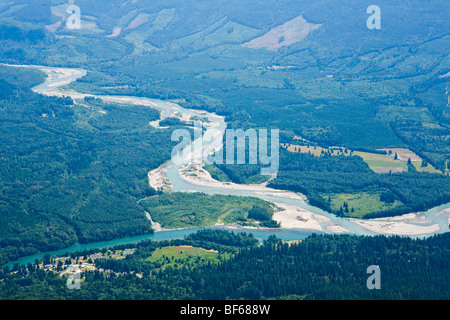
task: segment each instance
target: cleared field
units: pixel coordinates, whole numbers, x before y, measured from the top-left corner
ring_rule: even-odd
[[[316,156],[322,156],[327,153],[333,156],[338,156],[342,155],[347,156],[358,156],[362,158],[364,162],[366,162],[371,170],[377,173],[389,173],[408,172],[408,160],[409,158],[418,172],[426,172],[439,174],[443,172],[436,169],[430,164],[422,168],[422,159],[413,152],[403,148],[379,149],[387,152],[391,151],[391,154],[381,154],[366,152],[354,151],[344,148],[325,148],[317,146],[311,146],[288,144],[281,144],[281,146],[291,152],[309,153]],[[397,159],[395,159],[395,154],[397,154]]]
[[[140,203],[151,216],[154,221],[160,223],[163,228],[168,229],[214,226],[217,222],[234,223],[242,225],[253,225],[256,221],[248,218],[248,213],[254,206],[266,209],[269,212],[273,213],[275,209],[272,204],[261,199],[252,197],[229,196],[223,195],[210,195],[198,193],[174,193],[170,194],[164,194],[154,197],[145,198]]]
[[[206,263],[210,262],[215,263],[219,262],[221,258],[231,256],[228,254],[220,254],[214,250],[207,250],[203,248],[188,246],[169,246],[156,249],[152,254],[152,255],[145,259],[145,261],[156,263],[161,263],[160,268],[164,269],[168,267],[177,268],[188,266],[195,262],[196,265],[200,263]]]
[[[388,153],[391,152],[393,156],[394,155],[397,154],[398,159],[404,161],[408,161],[408,159],[411,159],[412,162],[419,162],[423,160],[417,155],[415,153],[408,149],[402,148],[386,148],[384,149],[380,149],[380,150],[388,152]]]
[[[375,172],[380,173],[399,172],[408,171],[407,163],[406,161],[396,160],[392,156],[379,154],[364,152],[355,151],[353,154],[360,157],[368,164],[369,168]]]
[[[317,146],[293,145],[295,144],[281,144],[284,148],[291,152],[310,153],[316,156],[320,156],[324,154],[324,153],[328,153],[334,156],[344,155],[349,156],[350,154],[350,150],[343,148],[324,148]]]
[[[371,193],[360,193],[358,194],[333,194],[329,196],[331,202],[331,206],[333,210],[337,211],[344,206],[345,202],[348,206],[348,212],[343,213],[347,216],[355,217],[360,218],[369,213],[390,209],[391,209],[402,204],[398,201],[396,201],[390,205],[380,200],[380,195],[377,193],[369,194]]]
[[[275,51],[281,47],[290,45],[301,41],[305,39],[309,34],[311,32],[317,29],[322,25],[318,24],[314,24],[307,22],[301,15],[279,26],[274,28],[267,33],[262,36],[252,40],[244,44],[244,46],[251,48],[257,49],[262,48]]]
[[[422,167],[422,161],[418,162],[412,162],[417,171],[433,173],[438,173],[438,174],[442,173],[441,171],[436,169],[430,164],[429,163],[426,167]]]

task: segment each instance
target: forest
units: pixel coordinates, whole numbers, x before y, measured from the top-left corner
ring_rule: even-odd
[[[379,210],[365,214],[363,218],[370,218],[392,216],[418,211],[424,211],[440,204],[450,202],[450,177],[444,175],[412,171],[400,173],[382,174],[374,173],[360,157],[331,156],[325,155],[323,159],[307,154],[289,152],[282,149],[280,156],[280,171],[276,179],[269,182],[268,186],[279,189],[285,189],[303,193],[307,196],[311,204],[320,207],[325,210],[344,216],[349,216],[349,211],[344,212],[331,209],[330,196],[337,194],[379,194],[380,200],[385,204],[392,204],[397,201],[396,206],[383,206]]]
[[[145,24],[123,37],[129,40],[146,33],[147,51],[127,55],[122,64],[106,63],[96,65],[96,71],[73,85],[75,89],[96,93],[124,94],[177,100],[184,107],[207,110],[225,116],[230,129],[280,128],[281,143],[294,143],[297,136],[324,148],[336,146],[375,153],[381,148],[408,148],[438,170],[448,174],[450,126],[448,114],[448,77],[442,77],[449,72],[448,53],[443,49],[448,41],[448,22],[442,22],[438,13],[442,2],[436,1],[427,9],[414,1],[405,6],[395,1],[389,3],[390,9],[385,11],[386,26],[378,35],[358,26],[361,21],[358,11],[364,12],[364,3],[350,0],[338,3],[322,0],[313,6],[306,6],[302,1],[277,6],[275,15],[262,7],[246,17],[241,16],[239,3],[227,5],[227,17],[221,20],[212,8],[201,8],[199,12],[208,12],[202,22],[180,19],[185,14],[191,18],[197,2],[190,9],[174,0],[173,5],[176,14],[163,30],[154,30]],[[371,172],[363,162],[349,157],[323,157],[311,159],[307,156],[283,153],[278,178],[270,182],[271,187],[301,192],[308,196],[310,203],[328,211],[341,215],[367,218],[397,215],[414,211],[422,211],[449,201],[449,177],[416,172],[412,168],[405,174],[378,175]],[[304,41],[275,51],[242,47],[242,43],[292,18],[300,13],[307,21],[322,25]],[[207,170],[218,180],[240,183],[263,183],[270,177],[261,176],[259,165],[208,165]],[[349,194],[364,201],[368,196],[379,204],[363,210],[351,207],[343,200]],[[146,12],[162,19],[171,19],[169,13],[149,5]],[[418,29],[419,20],[432,27],[432,35]],[[224,29],[232,35],[236,31],[241,38],[223,39]],[[111,78],[112,74],[119,74],[121,79]],[[99,21],[109,21],[103,14]],[[330,17],[330,12],[341,13]],[[335,40],[330,48],[330,38]],[[402,12],[401,18],[394,12]],[[186,30],[199,31],[192,34]]]
[[[173,144],[170,140],[171,130],[157,131],[147,124],[159,117],[159,112],[149,108],[104,104],[100,101],[85,100],[82,104],[74,105],[70,98],[49,98],[34,93],[28,88],[40,79],[33,71],[28,79],[22,70],[16,74],[14,69],[2,67],[1,72],[9,82],[0,80],[2,96],[0,103],[1,140],[0,193],[0,264],[41,251],[47,251],[65,248],[78,242],[83,243],[154,232],[141,206],[137,203],[139,199],[157,194],[147,183],[147,173],[169,159]]]
[[[280,168],[275,178],[268,181],[267,187],[283,190],[288,190],[305,194],[310,204],[340,216],[364,218],[371,218],[395,216],[407,213],[427,210],[439,205],[450,202],[450,177],[446,175],[424,172],[418,172],[411,163],[407,172],[378,174],[371,170],[366,162],[359,156],[333,155],[325,151],[322,156],[316,156],[310,153],[293,153],[280,146]],[[237,183],[261,183],[267,181],[269,177],[260,175],[261,164],[252,165],[248,164],[238,165],[216,164],[204,167],[210,172],[212,176],[221,181],[231,181]],[[368,197],[373,198],[378,204],[366,210],[360,210],[356,207],[349,206],[342,198],[349,195],[359,198],[357,205],[363,205]]]
[[[294,300],[371,300],[376,299],[399,300],[447,300],[450,296],[449,278],[450,260],[449,233],[441,234],[422,239],[404,237],[333,235],[313,235],[298,243],[285,243],[272,235],[259,246],[251,234],[238,234],[217,230],[200,232],[185,239],[160,242],[146,241],[136,244],[134,253],[121,260],[97,259],[95,265],[110,271],[102,273],[98,270],[84,272],[80,290],[69,290],[66,286],[66,278],[37,268],[36,265],[16,266],[11,270],[6,267],[0,270],[0,299],[98,299],[203,300],[244,299],[257,300],[261,299]],[[174,248],[186,244],[218,250],[219,256],[213,260],[199,260],[196,256],[174,259],[169,257],[156,261],[149,259],[159,248]],[[381,290],[369,290],[366,285],[367,267],[378,264],[381,274]],[[81,252],[72,256],[84,255],[88,252]],[[226,254],[232,254],[225,259]]]

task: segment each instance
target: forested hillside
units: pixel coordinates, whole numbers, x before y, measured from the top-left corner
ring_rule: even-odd
[[[148,299],[165,300],[180,299],[187,300],[224,299],[275,299],[352,300],[378,299],[401,300],[446,300],[450,297],[449,278],[450,247],[449,233],[437,235],[426,239],[417,239],[379,236],[373,237],[314,235],[298,243],[284,243],[275,237],[270,238],[259,247],[251,234],[234,234],[224,231],[202,231],[183,240],[157,242],[147,241],[135,245],[135,251],[124,259],[102,258],[95,260],[95,266],[102,269],[84,272],[80,290],[69,290],[66,286],[66,277],[60,277],[54,273],[38,269],[32,264],[14,267],[14,272],[6,268],[0,270],[0,299]],[[380,266],[380,290],[369,290],[366,283],[370,275],[366,271],[370,265]],[[71,260],[86,256],[96,251],[72,254]],[[202,256],[186,254],[181,255],[179,250],[186,252],[203,252]],[[111,252],[125,250],[126,246],[111,248]],[[199,248],[217,250],[212,253]],[[195,246],[196,251],[186,246]]]
[[[76,86],[81,90],[182,100],[186,106],[207,109],[223,114],[232,127],[274,127],[322,144],[361,148],[409,147],[439,170],[445,170],[450,151],[446,142],[449,136],[448,97],[446,90],[450,68],[447,49],[449,22],[442,14],[448,7],[446,1],[432,1],[425,6],[419,1],[381,1],[377,4],[382,10],[382,30],[369,30],[366,26],[368,1],[350,0],[336,2],[327,0],[315,1],[240,1],[224,0],[204,5],[202,1],[185,2],[176,0],[160,3],[156,1],[76,1],[81,11],[82,28],[76,31],[65,28],[67,3],[63,0],[51,0],[51,8],[42,1],[32,6],[21,0],[14,6],[4,4],[0,18],[4,25],[2,61],[65,66],[83,66],[93,71]],[[277,50],[253,49],[242,45],[266,34],[271,30],[300,16],[308,23],[319,27],[308,33],[306,38]],[[33,22],[32,26],[18,21]]]

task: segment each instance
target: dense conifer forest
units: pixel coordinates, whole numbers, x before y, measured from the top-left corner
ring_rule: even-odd
[[[12,271],[4,267],[0,272],[0,298],[5,299],[186,299],[192,300],[203,299],[312,299],[316,300],[387,299],[391,300],[438,299],[447,300],[450,296],[449,278],[450,260],[449,233],[442,234],[423,239],[404,237],[333,235],[313,235],[298,243],[285,243],[273,236],[260,245],[251,234],[238,234],[217,230],[205,230],[192,235],[182,240],[156,242],[148,241],[135,245],[136,251],[122,260],[96,259],[95,266],[109,272],[96,270],[84,272],[80,290],[69,290],[66,286],[67,278],[59,276],[52,272],[37,269],[35,265],[15,266]],[[219,256],[211,260],[190,256],[183,258],[164,257],[156,262],[150,258],[158,250],[188,245],[216,250]],[[378,265],[381,273],[381,289],[368,289],[366,282],[370,275],[366,272],[370,265]],[[72,253],[72,259],[94,252]],[[114,249],[125,249],[125,245]]]
[[[11,83],[4,80],[0,82],[2,97],[0,104],[1,139],[0,194],[0,253],[0,264],[41,251],[49,251],[65,248],[78,242],[85,243],[153,232],[149,221],[137,201],[143,197],[155,195],[156,191],[150,188],[147,182],[147,173],[169,159],[171,150],[170,131],[155,131],[147,123],[159,117],[158,111],[144,107],[132,108],[86,101],[84,105],[74,106],[71,98],[49,98],[34,93],[23,84],[15,85],[21,81],[12,76]],[[15,73],[8,68],[9,76]]]

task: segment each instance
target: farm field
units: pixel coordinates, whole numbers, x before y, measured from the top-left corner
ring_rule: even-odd
[[[185,245],[179,246],[169,246],[158,248],[148,257],[143,261],[154,263],[158,270],[164,270],[169,267],[174,268],[192,267],[194,265],[202,265],[211,263],[215,264],[227,258],[231,257],[231,253],[220,253],[215,250],[208,250],[200,247],[196,247]]]
[[[165,258],[174,259],[184,259],[194,257],[199,257],[200,259],[211,260],[216,260],[219,254],[217,250],[207,250],[203,248],[196,247],[190,246],[169,246],[165,247],[159,248],[153,252],[151,256],[144,260],[154,262]]]
[[[334,194],[330,195],[326,198],[331,200],[331,206],[334,211],[338,212],[342,206],[343,213],[347,216],[357,218],[361,218],[365,215],[369,213],[385,210],[392,209],[402,204],[397,199],[394,203],[390,204],[380,200],[380,194],[376,192],[374,193],[344,194]]]
[[[381,149],[379,150],[388,152],[388,154],[382,154],[358,151],[353,151],[346,148],[339,148],[335,147],[325,148],[317,146],[310,146],[290,144],[283,143],[280,145],[291,152],[308,153],[319,157],[328,154],[334,156],[357,156],[361,157],[371,170],[377,173],[391,173],[404,172],[408,171],[408,159],[411,159],[412,165],[420,172],[426,172],[440,174],[442,172],[426,162],[426,166],[422,166],[423,160],[413,152],[407,149],[401,148]],[[395,159],[395,154],[397,154],[397,159]]]
[[[368,164],[369,168],[375,172],[380,173],[387,173],[392,172],[390,173],[403,172],[408,171],[407,160],[405,161],[399,160],[395,160],[393,156],[372,153],[355,151],[353,155],[359,156]]]

